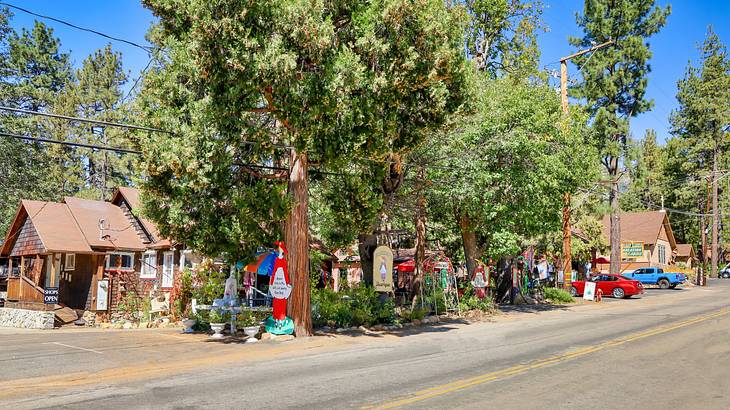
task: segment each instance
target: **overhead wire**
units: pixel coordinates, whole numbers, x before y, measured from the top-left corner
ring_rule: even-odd
[[[154,47],[146,46],[135,42],[110,35],[101,32],[93,29],[82,27],[64,20],[54,17],[41,14],[9,3],[0,1],[0,5],[1,5],[20,11],[36,17],[56,22],[78,30],[87,32],[115,41],[127,44],[140,49],[149,54],[156,49]]]

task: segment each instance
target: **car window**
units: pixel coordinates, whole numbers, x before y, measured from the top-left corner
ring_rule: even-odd
[[[663,272],[663,269],[659,268],[658,270],[657,268],[657,273],[660,274],[664,273]]]
[[[635,269],[634,274],[643,274],[644,272],[645,271],[641,268],[636,270]]]

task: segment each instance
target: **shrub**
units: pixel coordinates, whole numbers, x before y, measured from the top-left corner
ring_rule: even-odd
[[[562,289],[554,288],[544,288],[544,295],[546,299],[551,301],[555,303],[573,303],[574,300],[570,293]]]
[[[381,300],[381,296],[371,287],[361,286],[356,288],[344,289],[338,293],[328,288],[312,290],[312,317],[314,326],[347,327],[365,325],[369,326],[378,323],[392,323],[395,319],[395,309],[393,301],[389,299]]]
[[[191,281],[191,296],[196,299],[198,304],[211,305],[215,299],[222,298],[225,290],[225,282],[227,278],[226,273],[218,270],[212,266],[208,266],[197,271]]]

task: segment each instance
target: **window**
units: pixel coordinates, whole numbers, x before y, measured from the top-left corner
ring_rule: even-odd
[[[140,278],[149,279],[155,279],[157,275],[157,251],[147,251],[142,257],[142,263],[140,275]]]
[[[193,269],[201,262],[201,258],[198,255],[194,254],[192,250],[185,250],[181,252],[180,259],[180,270],[187,269]]]
[[[106,270],[121,270],[134,271],[134,253],[127,253],[116,252],[107,254],[106,261]]]
[[[71,253],[70,254],[66,254],[65,259],[64,271],[71,271],[75,270],[75,254]]]
[[[171,288],[173,285],[174,263],[174,252],[170,251],[171,252],[163,252],[163,262],[162,279],[161,288]]]
[[[665,246],[660,244],[659,246],[658,244],[658,262],[661,264],[666,264],[666,251]]]

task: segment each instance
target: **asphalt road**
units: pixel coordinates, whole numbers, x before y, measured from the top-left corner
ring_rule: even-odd
[[[549,310],[529,308],[514,309],[486,324],[448,323],[388,334],[324,336],[290,342],[249,345],[211,343],[202,335],[189,336],[170,331],[69,331],[37,332],[0,331],[0,404],[7,408],[360,408],[571,408],[727,409],[730,405],[730,281],[711,281],[709,287],[671,291],[649,290],[647,297],[599,304],[587,304]]]

